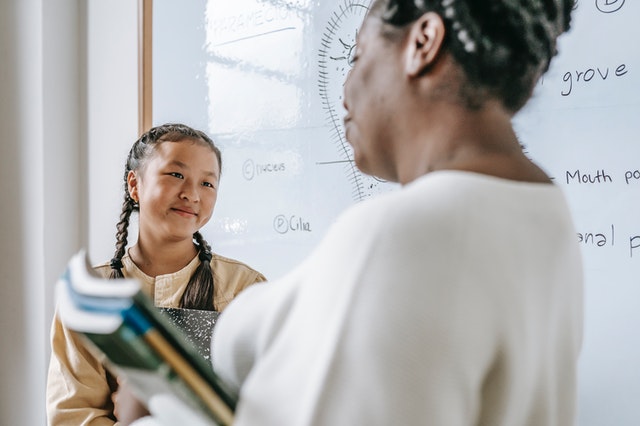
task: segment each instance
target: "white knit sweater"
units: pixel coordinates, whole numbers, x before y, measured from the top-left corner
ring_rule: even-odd
[[[235,425],[432,425],[453,426],[573,425],[575,416],[576,369],[582,336],[582,267],[576,235],[562,191],[554,185],[521,183],[471,173],[446,171],[430,173],[398,191],[355,205],[338,219],[316,250],[297,269],[279,281],[252,286],[233,301],[219,319],[214,332],[212,355],[215,369],[242,390]]]

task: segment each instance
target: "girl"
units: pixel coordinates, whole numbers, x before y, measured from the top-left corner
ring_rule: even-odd
[[[181,124],[167,124],[150,129],[137,140],[129,152],[124,173],[124,201],[117,229],[115,254],[111,261],[97,266],[96,270],[106,278],[132,277],[140,281],[143,291],[150,295],[158,306],[222,311],[241,290],[255,283],[265,281],[265,276],[244,264],[213,253],[199,231],[211,218],[216,201],[221,169],[221,153],[206,134]],[[118,386],[102,365],[56,317],[51,330],[52,351],[47,388],[47,403],[49,425],[113,425],[116,421],[111,397]],[[133,211],[139,214],[139,228],[137,242],[127,250],[129,222]]]

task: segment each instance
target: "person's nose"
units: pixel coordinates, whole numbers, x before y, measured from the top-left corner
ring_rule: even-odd
[[[350,77],[352,73],[352,69],[348,71],[346,78],[343,85],[343,97],[342,95],[343,101],[343,106],[346,111],[348,111],[348,105],[347,101],[349,84],[350,84]]]
[[[198,186],[196,182],[186,179],[183,184],[181,190],[180,194],[180,198],[192,202],[199,202],[199,192],[197,186]]]

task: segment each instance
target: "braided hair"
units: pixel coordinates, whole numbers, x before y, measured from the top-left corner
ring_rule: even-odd
[[[515,113],[526,103],[538,79],[548,68],[551,60],[557,53],[556,38],[569,29],[571,11],[576,0],[375,0],[371,10],[382,11],[382,20],[393,27],[402,28],[412,23],[425,13],[431,11],[440,15],[445,25],[445,35],[444,44],[465,72],[469,83],[463,85],[461,94],[469,107],[479,107],[488,95],[501,99],[505,107]]]
[[[124,199],[121,213],[117,226],[115,252],[110,264],[112,270],[110,275],[111,279],[124,278],[122,258],[125,254],[128,241],[128,233],[129,221],[132,213],[139,211],[139,206],[131,196],[128,189],[127,178],[130,171],[143,170],[148,159],[157,145],[163,142],[170,142],[187,141],[204,145],[210,147],[214,152],[221,168],[221,153],[210,138],[203,132],[182,124],[165,124],[150,129],[135,142],[128,155],[124,172]],[[198,249],[200,263],[193,275],[191,276],[180,302],[180,307],[184,308],[206,310],[214,310],[213,302],[214,286],[213,274],[211,268],[212,253],[211,248],[199,232],[194,232],[193,238]]]

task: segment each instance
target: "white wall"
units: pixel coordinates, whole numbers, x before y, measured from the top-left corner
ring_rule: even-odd
[[[88,247],[95,259],[107,259],[112,251],[114,229],[121,197],[119,180],[124,156],[137,135],[137,2],[129,0],[92,1],[76,0],[1,0],[0,5],[0,175],[0,271],[0,321],[2,325],[0,369],[0,425],[44,425],[46,372],[49,356],[49,329],[54,307],[52,288],[70,256],[81,247]]]
[[[88,1],[88,107],[88,171],[89,207],[88,222],[89,236],[88,253],[94,263],[107,261],[114,255],[116,225],[120,213],[123,197],[122,175],[127,154],[138,135],[138,47],[137,42],[138,2],[130,0]],[[132,229],[130,233],[135,239],[136,232]]]
[[[0,145],[0,187],[2,196],[0,230],[0,268],[2,272],[2,284],[0,292],[0,319],[3,329],[0,339],[2,350],[0,401],[0,424],[42,424],[42,403],[35,403],[40,410],[20,410],[31,394],[42,400],[41,392],[44,376],[44,358],[37,355],[45,349],[43,309],[46,301],[42,295],[44,274],[43,248],[43,195],[41,97],[41,43],[41,6],[35,1],[19,2],[0,3],[1,53],[3,60],[0,82],[0,126],[3,135]],[[34,23],[31,34],[25,34],[20,27],[28,20]]]

